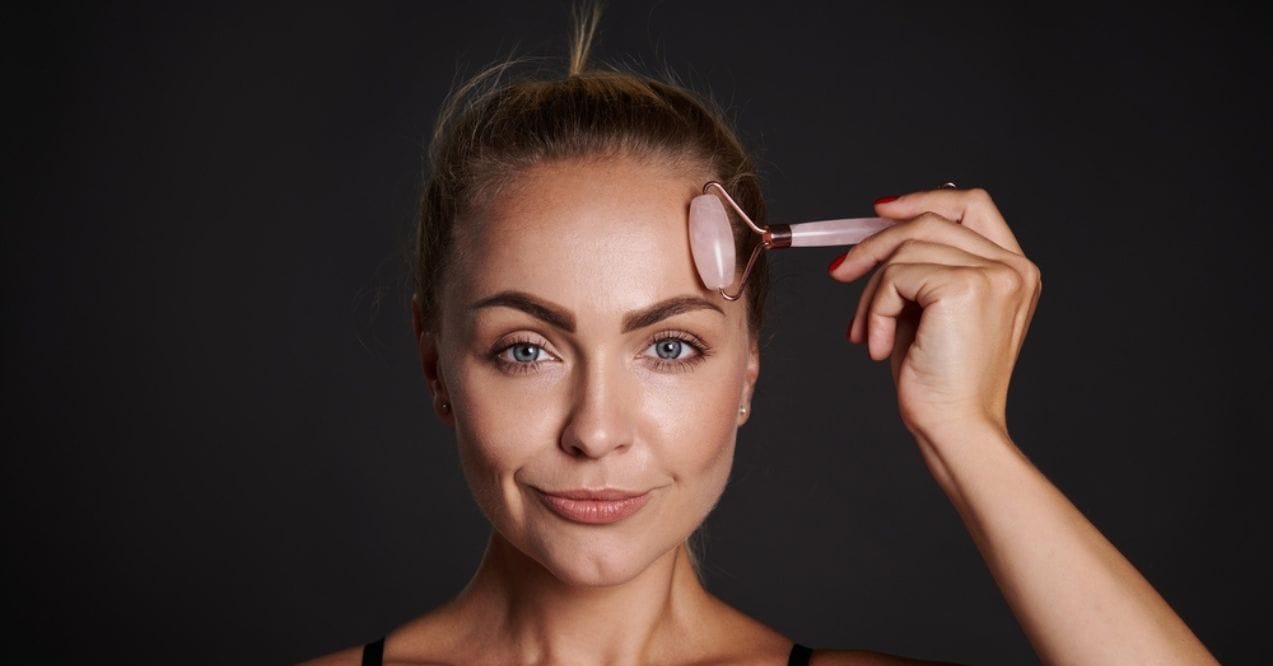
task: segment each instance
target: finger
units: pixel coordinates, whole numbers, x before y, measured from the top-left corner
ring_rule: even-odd
[[[929,312],[929,307],[951,294],[966,293],[971,289],[1013,289],[1020,284],[1020,278],[1014,269],[1004,264],[993,262],[985,267],[967,267],[917,263],[913,264],[891,263],[880,270],[885,273],[866,313],[866,339],[869,356],[876,361],[883,360],[893,353],[897,347],[899,321],[909,316],[918,327],[919,317]]]
[[[902,314],[896,318],[896,326],[893,347],[897,349],[908,350],[916,337],[920,318],[924,310],[914,303],[908,303],[904,308]],[[905,358],[903,354],[891,354],[891,373],[896,386],[900,374],[901,366]]]
[[[865,339],[865,314],[878,288],[883,274],[883,270],[878,270],[873,274],[864,287],[858,301],[854,315],[849,325],[849,341],[855,344],[861,344]]]
[[[905,239],[888,259],[888,263],[923,263],[950,267],[971,268],[987,266],[989,260],[953,246],[913,239]],[[856,344],[865,339],[865,328],[866,320],[864,313],[874,297],[884,273],[878,269],[871,277],[863,288],[854,317],[849,328],[849,340]]]
[[[923,213],[914,219],[890,227],[867,238],[847,252],[843,259],[830,274],[835,279],[846,282],[858,279],[876,266],[886,261],[901,244],[909,240],[923,240],[957,247],[968,253],[994,260],[1009,262],[1024,258],[1008,251],[976,232],[966,228],[936,213]]]
[[[883,274],[879,286],[873,294],[864,316],[866,328],[865,334],[869,357],[877,362],[887,358],[893,353],[899,319],[908,311],[908,304],[917,303],[922,307],[929,299],[925,297],[936,290],[944,275],[955,269],[944,265],[890,263],[879,271]]]
[[[903,195],[893,200],[877,204],[875,208],[878,215],[899,219],[911,219],[929,211],[960,223],[964,226],[977,232],[1007,250],[1019,254],[1023,252],[1017,240],[988,193],[982,188],[965,189],[938,188],[934,190],[922,191]]]
[[[1031,261],[1024,275],[1024,286],[1031,291],[1030,302],[1024,314],[1019,323],[1018,329],[1023,337],[1028,328],[1037,308],[1041,294],[1042,287],[1041,270]]]

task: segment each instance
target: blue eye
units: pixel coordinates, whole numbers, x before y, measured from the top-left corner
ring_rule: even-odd
[[[665,339],[657,342],[654,346],[657,354],[661,359],[672,360],[679,358],[682,351],[686,345],[680,340],[676,339]]]
[[[670,369],[677,368],[684,369],[704,359],[708,352],[707,348],[701,343],[686,338],[669,336],[659,338],[653,341],[645,354],[651,357],[655,364],[662,369]]]
[[[660,371],[681,371],[688,370],[711,354],[711,350],[697,338],[683,334],[666,334],[651,341],[643,353],[649,360],[650,366]],[[561,361],[543,345],[528,341],[506,341],[490,354],[491,361],[502,371],[512,374],[540,372],[544,363],[555,363]]]
[[[537,371],[544,362],[551,362],[558,360],[541,345],[526,341],[510,341],[504,346],[493,352],[491,356],[492,360],[501,370],[511,373],[528,373]]]
[[[519,363],[531,363],[538,360],[543,350],[537,345],[525,343],[519,343],[509,347],[513,360]]]

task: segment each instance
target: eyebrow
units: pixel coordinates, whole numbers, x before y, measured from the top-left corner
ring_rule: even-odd
[[[473,303],[469,308],[470,312],[489,307],[506,307],[522,311],[557,328],[571,333],[575,332],[576,324],[574,316],[561,307],[521,291],[511,290],[497,293]],[[714,310],[723,316],[725,312],[716,304],[697,296],[681,296],[667,299],[642,309],[624,314],[621,332],[626,333],[649,326],[676,315],[702,309]]]
[[[671,298],[654,304],[644,309],[628,313],[623,317],[622,332],[625,333],[647,327],[673,316],[692,311],[703,309],[711,309],[724,316],[724,311],[716,304],[697,296],[682,296]]]

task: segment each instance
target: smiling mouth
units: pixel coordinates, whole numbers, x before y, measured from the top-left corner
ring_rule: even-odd
[[[636,492],[611,489],[593,490],[545,491],[536,489],[537,494],[545,506],[564,519],[578,523],[594,525],[601,525],[615,523],[631,516],[641,509],[650,498],[650,491]]]

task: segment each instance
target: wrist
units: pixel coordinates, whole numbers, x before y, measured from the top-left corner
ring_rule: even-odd
[[[970,418],[958,420],[948,420],[937,426],[911,429],[928,468],[943,491],[957,504],[961,503],[963,493],[960,488],[979,484],[991,477],[1016,469],[1023,461],[1023,455],[1009,436],[1004,423],[990,418]]]
[[[1011,442],[1003,419],[985,414],[970,413],[965,415],[947,417],[937,421],[919,422],[909,422],[905,424],[920,446],[939,453],[954,448],[964,449],[970,446],[981,446],[996,443]]]

